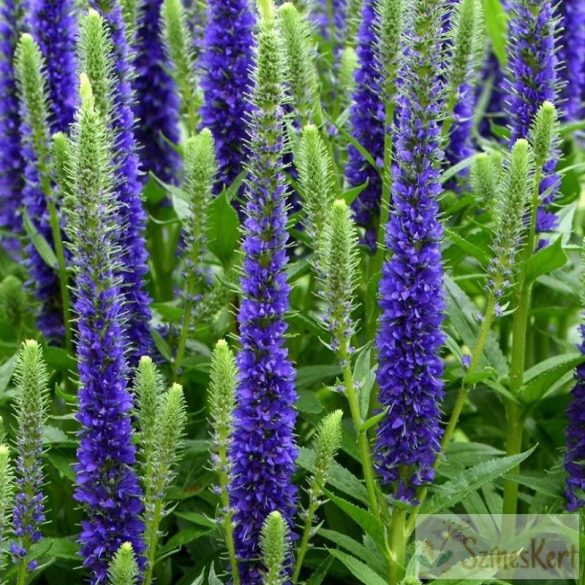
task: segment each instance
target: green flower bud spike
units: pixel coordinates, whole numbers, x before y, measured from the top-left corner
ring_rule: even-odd
[[[163,36],[167,53],[173,69],[172,73],[180,95],[182,116],[184,120],[188,135],[194,135],[199,125],[199,110],[202,100],[195,77],[196,65],[196,60],[192,44],[191,35],[187,23],[187,16],[181,0],[165,0],[162,8],[161,15],[163,23]]]
[[[311,44],[311,36],[308,24],[303,16],[292,3],[287,2],[278,8],[279,22],[283,48],[283,59],[285,66],[285,77],[293,111],[298,122],[301,126],[311,122],[315,114],[320,113],[317,74],[315,64],[315,56]],[[318,123],[322,122],[320,117]]]
[[[322,270],[320,295],[324,301],[325,307],[324,319],[334,338],[334,349],[351,353],[351,338],[354,332],[354,324],[351,317],[354,300],[354,293],[358,278],[358,235],[351,216],[351,210],[343,200],[337,200],[333,205],[329,222],[326,226],[323,249],[323,256],[319,263]]]
[[[447,94],[445,102],[446,113],[442,128],[442,133],[444,137],[448,136],[453,123],[453,111],[458,102],[460,89],[463,85],[473,83],[479,73],[482,63],[482,59],[478,57],[482,52],[485,45],[485,26],[482,0],[462,0],[453,11],[453,20],[451,28],[452,46],[450,62],[447,77]]]
[[[61,226],[51,182],[50,143],[49,136],[49,114],[47,98],[47,84],[44,74],[44,60],[40,49],[30,34],[26,33],[21,36],[15,52],[15,67],[17,84],[24,106],[24,121],[30,130],[30,145],[41,191],[45,198],[49,216],[50,232],[57,262],[63,321],[65,330],[65,338],[66,348],[71,352],[72,346],[71,317],[70,312],[71,302]],[[40,221],[40,218],[30,217],[31,221]]]
[[[325,417],[319,426],[314,443],[315,458],[314,463],[314,472],[310,480],[308,491],[309,501],[303,533],[298,550],[292,582],[297,583],[312,534],[315,514],[321,503],[321,498],[329,477],[332,464],[341,443],[342,433],[341,423],[344,413],[340,410],[336,410]]]
[[[262,529],[261,538],[261,546],[263,561],[266,568],[266,572],[264,578],[264,585],[284,585],[287,579],[284,566],[290,552],[290,537],[288,525],[278,511],[274,511],[267,518]]]
[[[52,158],[53,179],[58,191],[59,197],[65,206],[70,204],[73,191],[73,184],[71,180],[72,157],[73,155],[71,142],[64,133],[60,132],[53,135],[51,147],[51,160]]]
[[[110,585],[135,585],[138,581],[139,571],[132,545],[130,542],[125,542],[120,547],[118,551],[112,560],[109,567],[109,581]]]
[[[166,494],[174,477],[176,463],[179,456],[186,424],[186,404],[182,386],[178,384],[173,384],[170,389],[158,400],[154,432],[155,438],[155,449],[151,467],[147,471],[149,478],[145,492],[145,536],[147,564],[143,584],[150,585],[152,579],[159,536],[159,528],[164,512],[164,502]]]
[[[500,185],[502,174],[502,166],[503,162],[501,154],[496,151],[489,154],[485,153],[481,153],[473,157],[470,174],[470,179],[472,190],[478,200],[485,208],[489,209],[493,208]]]
[[[322,247],[326,225],[328,224],[336,189],[332,160],[316,126],[308,125],[303,129],[296,160],[296,165],[299,175],[299,182],[305,202],[304,208],[306,215],[304,223],[310,240],[315,242],[315,250],[319,257],[319,251]]]
[[[234,585],[240,585],[240,579],[234,543],[232,522],[233,512],[230,504],[229,493],[230,464],[228,457],[233,416],[236,400],[236,388],[238,371],[235,358],[233,354],[225,340],[219,340],[212,355],[210,384],[208,393],[210,422],[213,433],[211,441],[212,465],[219,479],[219,484],[222,526],[224,530],[224,536],[227,546]]]
[[[495,309],[497,317],[501,311],[499,301],[510,284],[522,236],[525,231],[524,221],[530,197],[530,181],[534,168],[534,160],[532,151],[527,141],[522,139],[516,142],[511,153],[507,171],[495,202],[495,214],[494,237],[492,241],[492,259],[488,268],[490,275],[489,287],[495,296],[496,302]]]
[[[558,113],[555,106],[551,102],[545,101],[538,111],[534,120],[529,137],[529,141],[533,149],[536,168],[541,169],[550,158],[558,144],[559,138],[559,130]]]
[[[355,48],[349,46],[344,49],[341,55],[339,66],[338,75],[339,84],[338,87],[338,93],[339,107],[342,111],[348,107],[350,99],[355,87],[355,74],[358,64],[358,58]]]
[[[187,224],[185,236],[188,248],[186,267],[187,274],[183,317],[182,326],[173,367],[174,378],[176,379],[183,359],[192,321],[195,297],[198,293],[202,293],[205,286],[205,276],[204,259],[207,248],[207,225],[209,205],[213,197],[213,187],[217,172],[217,165],[214,140],[209,129],[204,129],[201,133],[188,139],[185,148],[185,180],[184,185],[190,204],[190,218]]]
[[[401,58],[400,44],[403,22],[403,11],[402,0],[380,0],[375,7],[378,15],[377,26],[377,50],[379,63],[382,63],[382,81],[381,86],[383,89],[385,103],[393,101],[396,93],[396,79]]]
[[[163,392],[163,382],[161,374],[151,358],[144,355],[139,361],[133,383],[133,394],[136,398],[136,413],[139,430],[139,450],[143,464],[141,474],[145,485],[148,490],[148,483],[151,479],[151,471],[155,454],[156,442],[156,420],[159,403],[159,399]]]

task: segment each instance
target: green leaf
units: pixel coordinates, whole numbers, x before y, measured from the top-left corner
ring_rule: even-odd
[[[297,373],[296,384],[298,389],[305,389],[315,387],[340,375],[342,371],[338,365],[316,365],[314,366],[307,366],[299,368]]]
[[[172,351],[168,343],[156,329],[152,329],[151,334],[154,341],[156,347],[161,354],[167,361],[172,362],[174,358],[172,354]]]
[[[568,261],[568,257],[562,246],[562,238],[559,237],[551,244],[532,255],[526,263],[525,270],[526,281],[530,283],[534,281],[540,276],[551,272],[565,265]]]
[[[347,205],[351,205],[354,201],[367,186],[369,181],[368,180],[363,183],[344,192],[343,197]]]
[[[477,259],[485,266],[488,262],[488,254],[482,249],[471,242],[470,242],[454,231],[448,228],[445,229],[445,234],[449,239],[454,244],[462,250]]]
[[[380,550],[383,550],[385,545],[384,534],[384,528],[382,522],[377,518],[368,510],[355,505],[348,501],[335,495],[327,490],[325,490],[327,497],[339,508],[344,512],[363,529],[365,533],[369,535],[376,544]]]
[[[446,275],[444,280],[446,290],[448,294],[447,298],[448,312],[454,330],[466,346],[474,348],[479,333],[480,323],[477,318],[479,310],[453,279]],[[480,362],[480,367],[491,366],[500,377],[508,375],[508,366],[506,358],[502,352],[494,335],[490,331]]]
[[[505,66],[507,62],[507,23],[508,17],[503,7],[501,0],[484,0],[484,6],[485,20],[487,32],[490,39],[493,51],[501,65]]]
[[[360,428],[361,432],[366,432],[373,427],[377,426],[380,421],[389,413],[390,407],[387,407],[381,412],[375,415],[364,421]]]
[[[382,557],[347,535],[332,530],[322,529],[317,533],[324,538],[330,541],[349,552],[351,552],[356,555],[379,573],[383,573],[385,569],[385,563]]]
[[[449,510],[453,506],[459,503],[476,490],[502,476],[528,458],[536,448],[535,446],[528,451],[515,455],[480,463],[468,469],[463,470],[453,479],[432,488],[434,494],[423,506],[421,514],[433,514]]]
[[[519,392],[519,398],[524,402],[528,404],[532,404],[543,398],[551,388],[563,375],[572,370],[585,361],[585,356],[580,353],[573,352],[566,355],[558,355],[543,361],[526,371],[524,377],[524,384]]]
[[[304,412],[310,414],[318,414],[322,412],[323,408],[320,402],[314,392],[307,390],[300,390],[299,393],[298,399],[296,403],[296,407],[300,412]]]
[[[380,576],[364,563],[352,556],[337,550],[329,550],[330,554],[342,562],[351,573],[362,583],[366,585],[387,585],[387,581]]]
[[[177,533],[163,546],[159,549],[159,556],[162,556],[176,549],[179,549],[185,545],[195,541],[202,537],[207,535],[218,529],[215,527],[211,528],[207,527],[195,526],[190,525],[183,528]]]
[[[224,192],[213,200],[209,207],[208,238],[209,243],[208,245],[209,249],[224,265],[228,265],[239,245],[240,236],[239,221],[237,214]]]
[[[338,490],[349,496],[365,503],[367,502],[367,493],[365,488],[360,480],[348,470],[335,461],[333,461],[331,467],[329,478],[329,484]],[[298,465],[310,472],[314,472],[314,453],[312,449],[302,447],[297,461]]]
[[[7,388],[12,378],[17,359],[17,355],[13,355],[15,356],[10,357],[7,361],[0,366],[0,394],[4,392]]]
[[[330,568],[333,563],[333,558],[329,556],[321,563],[317,569],[306,582],[306,585],[321,585],[323,582]]]
[[[26,210],[23,210],[23,226],[33,245],[45,263],[54,270],[58,270],[58,263],[57,258],[52,248],[44,237],[39,232],[32,222]]]
[[[360,387],[358,394],[361,416],[365,420],[368,416],[370,405],[370,397],[372,389],[375,383],[375,372],[376,368],[371,366],[371,350],[368,346],[360,352],[356,360],[353,374],[354,382],[358,382]]]

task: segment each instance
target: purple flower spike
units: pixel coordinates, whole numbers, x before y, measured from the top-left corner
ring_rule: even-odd
[[[145,277],[148,272],[146,243],[144,234],[146,223],[146,216],[142,204],[142,185],[137,146],[134,134],[135,118],[132,109],[134,97],[131,85],[132,73],[131,64],[131,55],[127,40],[121,9],[118,2],[111,2],[108,10],[101,10],[102,3],[98,0],[90,0],[90,5],[104,17],[110,28],[115,52],[114,59],[117,82],[114,89],[114,109],[113,128],[116,134],[115,162],[117,170],[115,194],[120,205],[119,216],[120,229],[118,244],[123,252],[122,289],[124,295],[127,320],[127,333],[130,344],[130,365],[136,364],[141,356],[150,354],[152,347],[149,325],[151,315],[149,295],[145,292]]]
[[[78,420],[81,426],[77,454],[75,499],[81,503],[85,514],[80,537],[81,551],[85,566],[90,570],[90,583],[95,585],[107,582],[109,563],[123,542],[131,542],[140,565],[144,566],[143,549],[142,494],[134,467],[135,459],[131,420],[132,396],[127,386],[128,368],[125,353],[127,343],[124,319],[126,314],[119,276],[125,261],[113,235],[119,230],[117,218],[121,210],[113,191],[114,179],[111,162],[113,152],[112,135],[101,116],[97,113],[87,78],[81,80],[82,102],[73,131],[73,152],[71,170],[72,200],[68,210],[68,230],[75,274],[75,293],[74,308],[77,318],[77,361],[81,388],[78,395]]]
[[[511,128],[510,144],[513,145],[517,139],[528,137],[530,127],[541,105],[546,101],[557,103],[559,91],[558,66],[556,39],[557,21],[555,17],[552,0],[519,0],[510,6],[509,37],[515,40],[509,44],[509,56],[506,109]],[[545,178],[541,185],[542,206],[538,211],[537,232],[551,231],[556,225],[556,216],[545,208],[554,201],[560,186],[560,178],[555,171],[557,163],[556,156],[545,165]]]
[[[252,33],[255,21],[247,0],[209,0],[207,10],[207,24],[205,34],[203,51],[200,62],[203,72],[201,81],[204,97],[204,102],[201,109],[202,126],[210,129],[215,140],[219,171],[216,192],[220,191],[225,186],[230,186],[242,171],[247,152],[246,143],[247,137],[245,120],[249,111],[247,96],[251,86],[250,73],[253,51],[253,38]]]
[[[384,265],[380,291],[381,318],[377,341],[379,356],[378,378],[381,406],[390,408],[378,430],[375,457],[383,484],[395,484],[397,498],[414,500],[414,488],[433,480],[433,465],[440,447],[441,429],[439,404],[443,395],[442,362],[438,354],[443,342],[442,325],[444,308],[440,243],[443,232],[439,220],[440,169],[443,155],[439,147],[441,104],[441,54],[436,49],[436,39],[440,38],[444,4],[435,0],[417,0],[413,7],[413,25],[410,31],[422,31],[417,35],[408,33],[406,60],[401,74],[403,82],[399,89],[394,180],[392,190],[393,212],[386,229],[386,243],[393,256]],[[402,473],[409,473],[397,485]]]
[[[377,227],[379,219],[382,188],[382,179],[380,173],[384,165],[384,147],[385,119],[384,104],[382,98],[380,68],[376,55],[376,23],[375,0],[364,0],[361,25],[359,30],[357,51],[359,63],[355,78],[356,84],[352,102],[350,117],[353,137],[368,151],[378,166],[373,167],[352,144],[348,149],[348,161],[345,174],[349,187],[356,187],[368,181],[367,185],[352,205],[357,224],[366,229],[365,240],[370,249],[375,250]]]
[[[567,430],[567,452],[565,456],[565,467],[567,474],[566,490],[567,506],[570,511],[575,511],[585,506],[585,373],[585,364],[581,364],[576,371],[576,384],[572,392],[568,415],[569,422]],[[585,355],[585,325],[580,325],[581,342],[579,349]]]
[[[585,112],[583,108],[583,101],[585,97],[585,3],[581,0],[565,0],[559,3],[559,9],[561,13],[561,22],[563,33],[561,39],[562,43],[560,57],[564,64],[562,73],[565,83],[563,96],[565,100],[564,107],[568,119],[573,120],[580,119]]]
[[[279,75],[276,25],[269,11],[262,19],[257,39],[258,46],[254,76],[255,84],[250,97],[249,139],[251,156],[247,168],[244,251],[242,287],[243,293],[238,319],[241,337],[241,350],[238,356],[239,382],[231,454],[232,470],[230,498],[234,511],[236,551],[240,560],[242,583],[257,585],[263,583],[260,558],[260,532],[266,518],[272,511],[279,511],[292,529],[297,490],[292,481],[297,453],[293,430],[296,423],[294,374],[285,345],[286,324],[284,317],[289,305],[289,291],[285,269],[287,259],[286,202],[287,192],[283,161],[283,88]]]
[[[16,45],[19,35],[22,31],[22,12],[19,0],[4,0],[0,5],[0,228],[18,234],[21,229],[19,210],[22,203],[22,191],[24,184],[24,161],[20,148],[20,126],[19,109],[13,62]],[[15,254],[20,246],[16,238],[1,236],[2,245]]]
[[[136,138],[142,148],[141,157],[143,168],[146,173],[151,172],[166,183],[173,183],[177,180],[180,164],[180,156],[167,142],[175,144],[179,143],[179,100],[175,84],[167,71],[169,66],[163,47],[161,35],[161,20],[160,16],[162,0],[146,0],[141,7],[136,43],[136,56],[134,61],[136,76],[133,83],[136,95],[134,110],[136,117],[139,121],[135,128]]]
[[[74,0],[30,0],[28,8],[29,13],[28,28],[38,44],[45,60],[48,89],[49,105],[52,112],[51,123],[51,129],[53,133],[61,131],[66,132],[73,121],[76,99],[77,80],[75,58],[76,32],[76,20],[74,14]]]

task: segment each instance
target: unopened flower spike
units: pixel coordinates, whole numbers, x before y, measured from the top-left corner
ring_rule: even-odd
[[[180,115],[180,102],[175,81],[169,70],[171,63],[164,48],[162,10],[163,0],[141,0],[135,42],[134,40],[133,77],[132,83],[135,94],[133,105],[135,118],[141,122],[133,127],[137,142],[141,146],[140,155],[144,174],[152,173],[161,180],[171,184],[179,181],[180,157],[173,145],[178,144],[180,139],[179,123]]]
[[[445,105],[445,116],[442,129],[443,135],[448,141],[446,157],[449,164],[454,165],[468,157],[474,152],[471,138],[476,100],[476,85],[482,63],[478,56],[485,46],[485,28],[482,0],[462,0],[452,11],[451,33]]]
[[[315,65],[315,55],[312,47],[311,32],[305,18],[292,3],[287,2],[279,7],[278,14],[283,46],[286,86],[290,99],[290,105],[296,122],[301,126],[314,120],[315,108],[320,108],[319,102],[317,73]]]
[[[291,547],[289,529],[287,523],[278,511],[274,511],[269,514],[262,528],[261,537],[261,546],[263,561],[265,567],[265,571],[263,585],[283,585],[288,581],[288,577],[285,566],[289,556]]]
[[[323,257],[317,262],[322,271],[320,275],[321,285],[320,296],[324,302],[324,320],[337,343],[343,342],[344,347],[351,353],[351,341],[355,328],[351,315],[353,309],[354,295],[358,279],[358,268],[359,260],[357,231],[352,220],[351,210],[343,200],[336,200],[332,207],[328,223],[325,227],[324,241],[321,253]]]
[[[197,84],[196,75],[197,66],[195,53],[193,47],[191,32],[188,26],[187,15],[181,0],[165,0],[162,7],[161,15],[163,22],[163,33],[166,49],[172,69],[172,73],[181,98],[181,112],[189,135],[194,135],[199,124],[199,109],[201,105],[201,98]]]
[[[132,544],[129,542],[124,542],[117,551],[109,566],[108,575],[108,579],[109,585],[137,585],[140,574]]]
[[[317,510],[322,503],[321,499],[328,481],[333,463],[337,452],[341,444],[343,411],[337,410],[324,417],[317,430],[316,436],[313,442],[313,447],[315,455],[313,467],[314,471],[309,480],[308,492],[309,502],[306,511],[306,517],[304,529],[295,562],[295,570],[293,576],[293,582],[297,582],[303,563],[304,557],[308,549],[315,521],[315,515]]]
[[[341,108],[344,109],[349,105],[350,97],[355,92],[355,73],[359,64],[357,54],[354,47],[348,46],[342,51],[338,71],[338,88],[337,96]]]
[[[367,183],[352,205],[357,224],[365,229],[365,243],[374,251],[376,246],[377,225],[379,220],[382,189],[382,181],[381,172],[384,166],[386,125],[385,118],[385,106],[381,84],[383,80],[377,45],[378,41],[377,30],[380,16],[376,13],[375,0],[363,0],[362,21],[359,31],[356,50],[359,64],[355,74],[355,89],[352,96],[352,104],[350,109],[351,133],[354,139],[367,150],[373,160],[373,166],[353,144],[348,147],[348,159],[345,171],[345,177],[348,185],[351,189]]]
[[[133,401],[127,384],[126,339],[124,332],[126,309],[121,291],[120,267],[124,257],[114,236],[118,230],[119,202],[114,193],[112,134],[100,112],[88,77],[80,74],[80,105],[72,132],[73,156],[70,170],[73,193],[71,205],[67,206],[68,221],[67,226],[72,254],[72,267],[75,273],[74,308],[77,318],[77,340],[76,349],[80,382],[78,420],[81,426],[77,455],[75,499],[81,504],[84,515],[80,539],[84,566],[90,571],[90,582],[95,585],[107,580],[109,564],[124,541],[131,542],[139,565],[143,565],[143,532],[141,492],[135,468],[136,459],[131,420]]]
[[[28,29],[38,44],[46,64],[48,101],[50,112],[51,132],[67,132],[73,121],[77,98],[77,81],[75,55],[76,37],[77,32],[76,9],[75,0],[29,0],[26,13]]]
[[[283,98],[284,94],[277,25],[271,0],[261,0],[259,4],[260,21],[256,38],[257,45],[253,75],[254,84],[250,96],[249,136],[250,156],[244,193],[246,202],[244,222],[242,296],[238,316],[241,346],[238,356],[239,376],[238,397],[230,457],[233,467],[230,496],[234,511],[236,550],[239,558],[242,584],[261,585],[260,532],[266,516],[274,510],[279,510],[291,527],[296,507],[297,489],[293,482],[297,452],[294,430],[296,420],[294,379],[295,373],[285,345],[287,327],[285,315],[289,307],[289,288],[286,275],[287,251],[287,184],[284,173],[283,157]]]
[[[0,313],[3,317],[5,321],[13,330],[17,341],[21,341],[18,338],[27,317],[27,311],[29,307],[24,289],[23,284],[16,276],[8,275],[0,282]]]
[[[41,540],[41,527],[45,520],[45,497],[43,493],[44,474],[43,469],[43,434],[47,417],[49,395],[48,384],[49,376],[41,348],[35,340],[27,340],[22,344],[18,357],[15,370],[16,391],[14,409],[15,419],[18,423],[16,434],[16,449],[17,453],[15,479],[16,488],[13,510],[13,521],[15,541],[11,545],[10,549],[21,578],[34,568],[30,558],[32,546]]]
[[[440,122],[443,105],[441,99],[441,52],[436,50],[436,41],[441,35],[445,3],[434,0],[415,0],[411,9],[412,24],[406,32],[406,54],[398,100],[397,125],[395,133],[395,165],[392,189],[393,212],[386,228],[386,245],[392,255],[385,263],[379,289],[381,313],[377,337],[379,398],[382,407],[390,410],[378,426],[375,458],[383,484],[394,486],[396,498],[413,501],[417,487],[433,480],[435,458],[439,451],[442,432],[440,421],[440,402],[443,396],[442,363],[439,353],[444,337],[441,329],[444,316],[443,270],[441,254],[442,227],[439,220],[440,170],[443,154],[440,148]]]
[[[494,234],[491,246],[492,258],[488,267],[489,278],[488,287],[498,300],[503,296],[511,283],[517,255],[525,228],[525,218],[530,198],[530,182],[534,172],[534,158],[532,150],[526,140],[520,139],[515,144],[507,164],[501,186],[497,191],[494,209],[494,223],[493,230]],[[496,308],[496,316],[501,307],[497,303]]]
[[[134,366],[142,355],[149,355],[153,346],[149,325],[151,316],[150,298],[146,290],[145,277],[148,271],[145,237],[146,215],[142,203],[142,183],[137,141],[134,132],[136,121],[132,108],[135,98],[131,83],[132,79],[132,55],[128,42],[120,6],[117,1],[105,4],[98,0],[89,0],[90,10],[80,25],[80,36],[78,45],[80,70],[86,73],[94,89],[97,108],[108,128],[115,136],[115,146],[111,154],[115,169],[113,192],[118,205],[116,244],[121,251],[121,287],[126,315],[126,332],[129,350],[129,365]]]
[[[394,100],[396,94],[398,70],[401,62],[401,39],[404,16],[403,0],[380,0],[375,7],[377,17],[375,24],[377,35],[377,58],[380,65],[381,80],[380,85],[383,92],[385,103]]]
[[[24,2],[20,0],[4,0],[0,5],[0,228],[7,233],[0,236],[1,243],[13,257],[18,257],[20,250],[20,243],[16,237],[22,230],[20,211],[22,204],[22,192],[25,182],[25,163],[21,147],[19,103],[14,65],[14,55],[19,36],[24,30]]]
[[[303,128],[299,147],[295,161],[295,165],[298,171],[298,179],[304,198],[303,208],[306,214],[305,227],[310,238],[313,242],[316,250],[321,247],[336,191],[333,162],[317,127],[313,125],[308,125]]]
[[[51,151],[52,176],[54,183],[56,196],[62,208],[70,203],[72,195],[72,186],[70,174],[70,170],[72,163],[72,148],[70,139],[63,132],[58,132],[52,136]]]
[[[235,585],[241,585],[239,570],[234,546],[233,529],[233,510],[230,504],[229,495],[229,479],[231,475],[231,466],[228,456],[232,439],[233,421],[234,410],[236,405],[236,391],[238,371],[234,355],[225,340],[218,340],[212,355],[210,384],[208,393],[209,399],[209,413],[212,432],[211,443],[211,455],[212,467],[217,475],[219,482],[220,508],[218,520],[222,523],[231,567],[232,577]]]
[[[157,405],[154,433],[155,440],[154,447],[154,455],[150,466],[146,471],[145,493],[144,497],[145,515],[145,535],[146,547],[145,554],[147,561],[144,581],[145,585],[151,584],[158,546],[160,523],[164,514],[164,508],[165,498],[175,473],[175,469],[182,443],[186,422],[186,405],[182,385],[174,384],[162,395]]]
[[[559,129],[558,114],[555,105],[547,100],[538,110],[531,126],[528,138],[533,150],[536,168],[543,169],[551,158],[558,155],[559,137]]]
[[[497,151],[490,153],[481,153],[475,156],[472,162],[470,174],[470,183],[473,194],[477,197],[479,204],[488,209],[493,207],[499,188],[502,176],[503,156]]]
[[[55,247],[54,231],[51,224],[51,213],[56,214],[56,209],[51,210],[53,204],[50,176],[49,148],[50,134],[44,62],[40,49],[30,34],[25,33],[21,37],[17,47],[15,58],[17,81],[21,99],[21,113],[22,151],[26,164],[25,173],[26,181],[23,191],[23,202],[29,219],[33,226],[51,246]],[[41,303],[41,308],[37,321],[39,327],[48,340],[55,342],[62,340],[64,330],[64,322],[60,297],[61,290],[57,271],[45,261],[31,240],[26,247],[28,268],[34,293]],[[61,238],[60,230],[55,225],[59,238]]]
[[[219,171],[216,192],[230,186],[242,171],[247,154],[246,142],[247,136],[244,120],[247,119],[250,107],[247,97],[251,88],[250,70],[252,66],[253,50],[253,34],[255,19],[249,4],[248,0],[208,0],[207,5],[207,21],[200,64],[202,70],[201,87],[203,91],[204,100],[201,110],[202,126],[210,129],[216,142]]]
[[[132,388],[135,399],[135,408],[139,431],[138,438],[140,457],[142,464],[142,478],[144,482],[148,481],[148,474],[155,456],[156,434],[156,418],[158,410],[160,397],[163,392],[163,379],[159,370],[150,357],[141,356],[134,376]]]

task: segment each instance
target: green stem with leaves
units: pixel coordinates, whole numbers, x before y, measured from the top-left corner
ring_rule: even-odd
[[[297,584],[301,572],[304,559],[308,550],[312,531],[314,518],[319,504],[317,500],[311,499],[307,512],[300,544],[298,548],[294,572],[292,579],[293,584]]]
[[[526,266],[534,252],[536,241],[536,225],[537,213],[540,201],[540,186],[543,174],[542,168],[539,167],[535,173],[530,210],[530,221],[518,283],[518,302],[513,321],[512,348],[510,375],[510,390],[513,395],[517,395],[523,384],[526,356],[526,344],[532,294],[532,284],[527,281]],[[508,400],[506,405],[507,421],[506,446],[506,453],[509,457],[520,453],[522,446],[523,427],[524,417],[521,409],[516,402]],[[519,488],[518,483],[512,479],[507,479],[504,484],[504,500],[503,509],[505,514],[516,514]],[[519,465],[510,471],[510,475],[517,475],[519,471]]]

